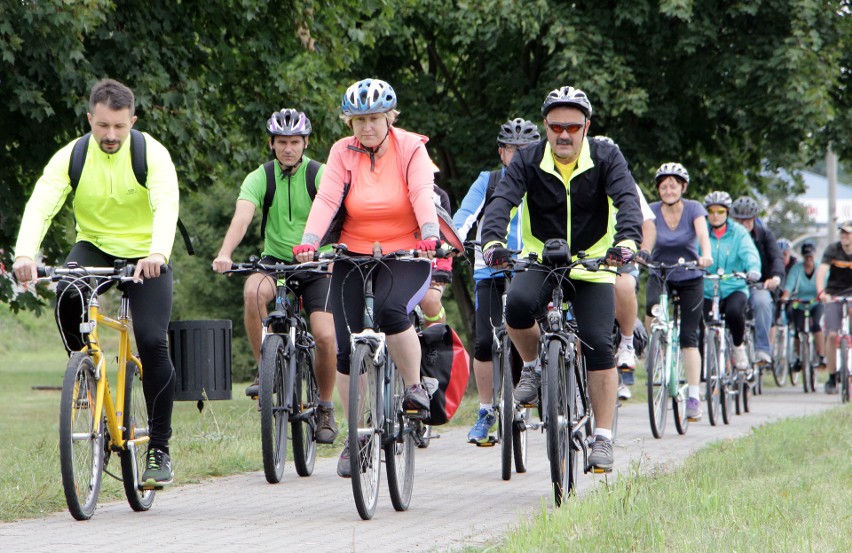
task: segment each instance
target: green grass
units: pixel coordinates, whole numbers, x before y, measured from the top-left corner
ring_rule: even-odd
[[[670,474],[640,475],[638,470],[608,485],[603,484],[581,501],[572,500],[559,509],[543,508],[533,521],[512,532],[500,543],[478,551],[648,551],[726,551],[749,552],[780,551],[847,551],[852,541],[847,530],[852,522],[852,464],[848,461],[852,446],[852,404],[813,416],[786,420],[757,428],[744,439],[716,443],[686,460],[682,467]]]
[[[58,418],[59,390],[34,390],[33,386],[61,387],[67,358],[49,309],[40,318],[31,313],[11,314],[6,305],[0,304],[0,442],[0,458],[4,462],[0,475],[0,520],[5,521],[39,516],[66,509],[60,478],[58,443]],[[176,473],[175,485],[200,482],[208,478],[262,469],[259,416],[256,402],[245,397],[243,391],[248,382],[234,382],[231,400],[207,402],[200,414],[194,402],[175,402],[171,451]],[[473,425],[478,405],[474,396],[468,395],[450,425]],[[329,457],[339,454],[346,431],[341,405],[337,403],[336,412],[340,429],[336,445],[318,445],[318,456]],[[100,501],[124,498],[121,483],[104,474]],[[113,455],[107,467],[110,472],[120,474],[120,461]],[[284,478],[296,473],[292,463],[288,461]]]

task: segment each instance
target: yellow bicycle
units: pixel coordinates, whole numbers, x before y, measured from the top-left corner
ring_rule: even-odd
[[[94,514],[104,471],[122,482],[128,502],[134,511],[146,511],[152,506],[157,488],[142,485],[140,479],[149,437],[148,415],[142,387],[143,369],[140,359],[130,351],[132,329],[127,292],[123,289],[117,317],[113,318],[100,312],[99,294],[112,285],[132,281],[134,266],[118,260],[114,267],[82,267],[70,264],[66,267],[39,267],[38,279],[64,283],[58,293],[57,301],[81,301],[81,331],[85,347],[70,356],[63,383],[60,405],[59,435],[61,474],[66,501],[71,515],[78,520],[88,520]],[[103,326],[118,331],[118,356],[110,356],[104,351],[98,330]],[[105,470],[112,452],[120,457],[121,478]],[[116,379],[114,397],[107,378],[108,366],[114,363]]]

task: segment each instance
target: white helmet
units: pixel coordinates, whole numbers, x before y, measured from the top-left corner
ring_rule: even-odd
[[[677,177],[682,180],[687,184],[688,184],[690,180],[688,172],[680,163],[673,162],[669,162],[661,165],[657,171],[655,176],[655,180],[658,185],[663,178],[667,176],[672,176]]]
[[[548,94],[541,108],[542,115],[546,117],[548,112],[555,107],[563,106],[576,108],[583,112],[586,118],[590,118],[592,114],[592,106],[587,96],[582,90],[574,88],[570,86],[563,86],[552,91]]]

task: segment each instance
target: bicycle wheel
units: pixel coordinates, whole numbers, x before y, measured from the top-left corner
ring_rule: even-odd
[[[348,420],[348,436],[350,451],[350,472],[354,498],[357,510],[362,519],[367,520],[371,519],[376,509],[380,477],[380,439],[382,431],[380,388],[382,384],[377,379],[378,370],[374,363],[370,345],[360,342],[355,347],[351,357]]]
[[[139,367],[133,362],[128,362],[125,371],[125,397],[122,424],[124,428],[123,439],[127,442],[124,449],[119,451],[124,492],[131,507],[134,511],[147,511],[151,507],[154,500],[156,491],[152,489],[144,490],[139,489],[139,481],[144,470],[149,432],[148,414],[142,384],[142,373]]]
[[[317,426],[317,409],[320,401],[319,392],[314,370],[314,349],[297,348],[297,372],[294,384],[293,397],[293,414],[290,420],[292,439],[293,457],[296,471],[299,476],[306,477],[311,475],[313,471],[317,452],[317,444],[315,434]]]
[[[799,383],[801,370],[793,370],[793,361],[792,361],[797,353],[797,349],[793,336],[788,336],[787,342],[788,376],[791,386],[797,386]],[[799,361],[799,369],[802,367]]]
[[[413,433],[416,423],[403,416],[402,406],[404,391],[404,383],[400,373],[394,368],[394,374],[387,386],[386,403],[386,422],[392,431],[389,435],[385,436],[383,446],[385,457],[388,485],[391,501],[395,510],[404,511],[408,509],[413,489],[415,460],[415,446]]]
[[[101,485],[104,464],[105,448],[104,422],[102,417],[96,421],[94,412],[97,398],[97,382],[95,378],[95,367],[90,357],[83,353],[73,353],[69,360],[64,379],[60,402],[59,443],[60,460],[62,481],[67,505],[72,516],[78,520],[89,520],[94,513]]]
[[[647,376],[647,395],[649,419],[653,436],[658,439],[662,438],[666,426],[668,392],[667,388],[666,341],[662,330],[658,329],[653,331],[649,346],[646,360]]]
[[[675,424],[678,434],[683,435],[687,432],[689,421],[686,415],[686,402],[688,395],[688,387],[682,353],[679,346],[677,344],[673,353],[675,361],[673,374],[677,383],[676,390],[676,394],[672,399],[672,407]]]
[[[799,360],[801,368],[802,382],[804,392],[807,393],[814,391],[813,378],[813,368],[811,364],[810,346],[808,334],[806,333],[800,333],[800,343]]]
[[[787,374],[789,371],[789,360],[787,342],[789,338],[787,326],[776,327],[773,343],[773,377],[776,384],[779,388],[785,386],[787,379]]]
[[[281,335],[269,334],[263,342],[261,353],[258,395],[261,421],[261,439],[263,463],[266,480],[270,483],[278,483],[282,479],[286,458],[287,430],[289,414],[286,405],[287,401],[285,387],[286,378],[289,368],[289,362],[286,343]]]
[[[717,332],[708,332],[705,338],[704,353],[703,361],[705,365],[706,395],[708,418],[711,425],[715,426],[719,423],[721,414],[721,398],[722,390],[719,365],[719,336]]]
[[[733,407],[734,395],[736,388],[736,377],[735,375],[736,369],[732,360],[733,344],[728,335],[727,351],[722,361],[724,364],[720,378],[721,389],[720,400],[722,419],[725,424],[730,424],[733,414]]]
[[[850,387],[852,387],[852,376],[850,376],[850,354],[850,346],[848,337],[842,337],[840,345],[840,349],[841,355],[838,367],[838,376],[842,403],[847,403],[850,399]]]
[[[421,424],[420,439],[416,444],[419,449],[426,449],[430,444],[432,437],[432,426],[428,424]]]
[[[527,469],[528,452],[527,431],[531,416],[531,410],[522,407],[514,414],[515,418],[512,430],[512,441],[516,473],[525,473]]]
[[[567,411],[568,401],[568,373],[563,352],[563,345],[561,341],[554,339],[547,344],[547,359],[544,378],[544,383],[546,390],[542,393],[546,398],[545,412],[546,420],[546,441],[555,501],[557,508],[566,499],[571,489],[569,458],[572,452],[570,441],[570,419]]]
[[[514,412],[511,359],[511,344],[507,334],[502,340],[502,349],[496,357],[493,373],[494,377],[493,388],[496,393],[493,400],[499,408],[498,433],[501,444],[501,478],[505,481],[510,480],[512,469]]]

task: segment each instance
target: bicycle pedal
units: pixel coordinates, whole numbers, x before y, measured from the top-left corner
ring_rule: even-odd
[[[594,474],[603,474],[610,473],[612,469],[604,469],[597,467],[592,467],[591,472]]]
[[[538,402],[525,402],[523,403],[519,403],[520,406],[524,408],[534,408],[538,407]]]
[[[489,441],[483,442],[475,442],[475,445],[478,447],[490,448],[495,446],[497,442],[495,441],[491,441],[489,438]]]
[[[406,409],[402,411],[408,418],[413,419],[424,419],[428,418],[430,414],[429,410],[416,409],[412,410]]]
[[[137,487],[141,491],[162,491],[165,487],[161,485],[152,485],[142,484]]]

